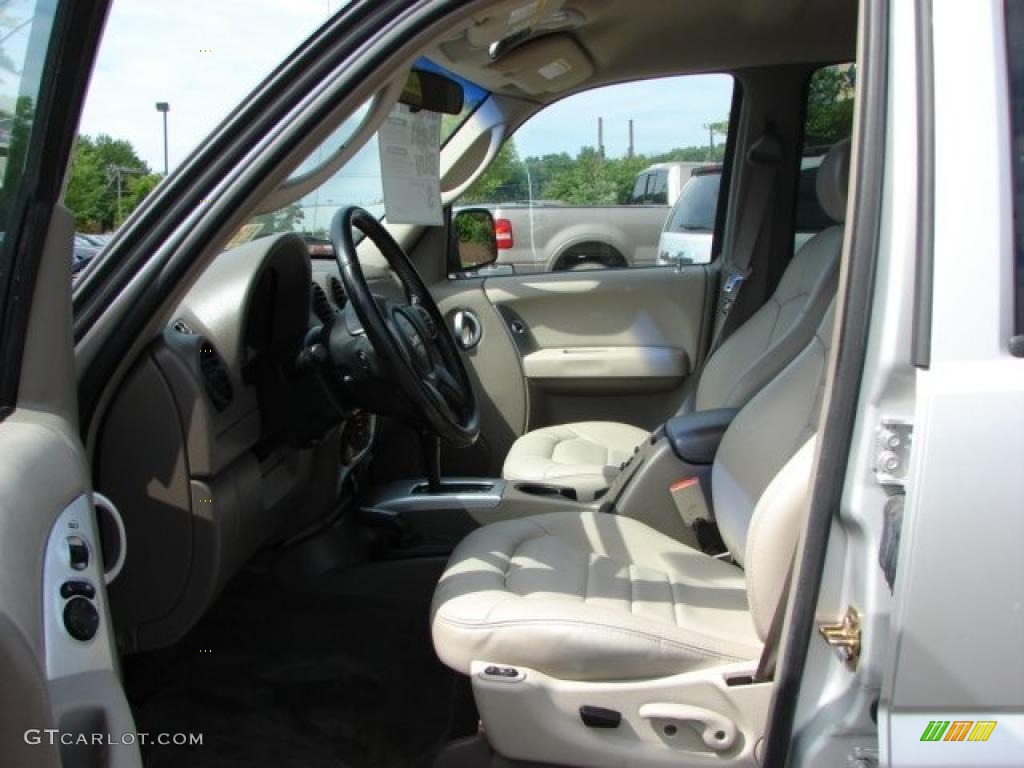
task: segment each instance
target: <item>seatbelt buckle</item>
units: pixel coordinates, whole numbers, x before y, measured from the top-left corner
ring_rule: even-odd
[[[750,270],[740,270],[732,268],[725,277],[722,288],[722,293],[727,296],[733,296],[750,274]]]
[[[685,525],[692,527],[700,520],[710,520],[710,515],[705,497],[698,477],[691,477],[676,481],[670,486],[669,491],[677,511]]]

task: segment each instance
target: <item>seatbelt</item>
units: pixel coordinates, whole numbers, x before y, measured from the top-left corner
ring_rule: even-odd
[[[746,158],[753,174],[746,197],[742,219],[736,241],[722,274],[722,280],[717,303],[713,336],[705,360],[705,364],[729,334],[728,321],[737,300],[741,288],[751,273],[750,264],[769,217],[772,201],[777,167],[782,157],[782,145],[773,128],[770,124],[763,135],[751,146]]]
[[[776,668],[783,627],[788,603],[792,577],[795,564],[796,550],[795,548],[789,564],[779,599],[771,620],[753,682],[757,683],[769,681],[773,679]]]

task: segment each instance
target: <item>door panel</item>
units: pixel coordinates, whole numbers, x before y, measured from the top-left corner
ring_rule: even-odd
[[[616,420],[652,429],[675,411],[683,396],[683,387],[697,360],[704,318],[708,276],[703,266],[678,271],[667,269],[619,270],[559,273],[521,277],[498,277],[487,280],[485,288],[489,301],[518,329],[514,332],[529,388],[529,428],[582,420]]]
[[[452,474],[497,475],[513,441],[525,431],[528,421],[529,405],[522,360],[508,326],[485,292],[486,278],[444,280],[430,288],[451,329],[458,311],[470,312],[479,324],[479,340],[472,348],[462,350],[468,371],[473,380],[480,409],[481,438],[477,445],[465,451],[445,452],[445,471]]]
[[[79,438],[75,363],[71,332],[71,273],[74,220],[58,203],[83,96],[108,4],[41,1],[5,6],[4,52],[9,63],[0,90],[10,128],[0,165],[0,537],[0,717],[4,764],[40,766],[60,765],[128,767],[141,765],[137,744],[121,744],[121,736],[134,734],[134,723],[119,678],[106,596],[103,552],[125,551],[123,539],[113,536],[102,542],[91,499],[89,467]]]
[[[452,329],[457,311],[469,310],[480,323],[479,343],[463,353],[480,398],[482,446],[472,449],[460,460],[446,455],[446,471],[497,474],[513,441],[527,430],[553,424],[585,420],[615,420],[653,429],[676,411],[684,395],[684,387],[698,357],[705,322],[709,277],[706,267],[694,266],[680,271],[664,268],[551,273],[443,280],[431,288]]]

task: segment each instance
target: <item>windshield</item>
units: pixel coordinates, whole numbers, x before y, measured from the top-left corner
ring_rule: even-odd
[[[714,228],[721,177],[721,172],[717,170],[692,176],[683,189],[680,198],[669,219],[665,230],[671,232],[697,231],[710,233]]]
[[[331,256],[333,251],[327,239],[331,219],[340,206],[355,205],[365,208],[379,218],[384,216],[384,202],[378,137],[376,132],[341,168],[323,183],[296,201],[275,211],[255,216],[232,239],[230,246],[282,232],[294,232],[305,236],[314,256]],[[426,58],[420,58],[412,68],[437,72],[459,83],[463,87],[464,103],[459,115],[442,115],[440,139],[442,146],[479,106],[489,94],[486,90],[448,71]],[[360,109],[333,132],[330,137],[308,156],[292,175],[293,179],[309,174],[330,161],[358,129],[370,106],[365,103]]]

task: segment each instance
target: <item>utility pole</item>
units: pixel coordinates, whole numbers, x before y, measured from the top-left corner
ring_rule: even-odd
[[[117,209],[117,220],[115,223],[118,227],[123,220],[122,203],[122,184],[124,175],[144,175],[144,171],[139,169],[125,166],[111,165],[107,170],[109,183],[116,183]]]
[[[634,122],[631,118],[628,122],[628,157],[633,159],[634,155]]]
[[[712,123],[708,123],[703,126],[708,129],[709,133],[709,140],[708,161],[712,160],[714,156],[714,127]]]
[[[603,118],[598,116],[598,153],[601,158],[604,158],[605,154],[603,139]]]
[[[169,111],[169,102],[157,102],[155,105],[157,111],[163,114],[163,139],[164,161],[164,176],[168,176],[168,131],[167,114]]]

